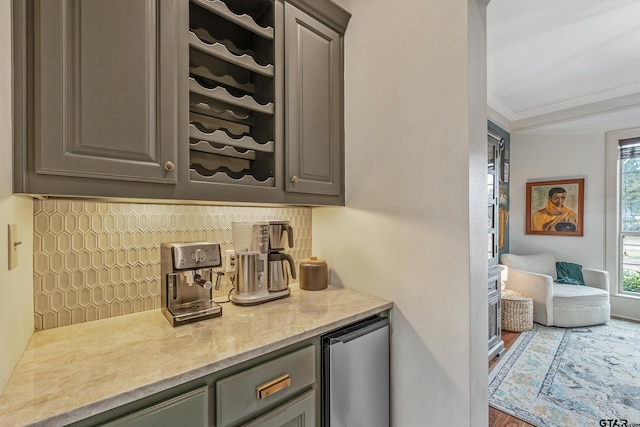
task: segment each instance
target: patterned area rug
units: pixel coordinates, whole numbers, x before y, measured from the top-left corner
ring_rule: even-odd
[[[489,373],[489,405],[539,427],[640,426],[640,324],[611,319],[607,324],[582,328],[564,328],[546,327],[535,324],[533,329],[522,334]]]

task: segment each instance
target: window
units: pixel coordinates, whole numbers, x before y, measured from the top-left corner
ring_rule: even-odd
[[[611,277],[611,294],[623,297],[640,297],[640,129],[632,129],[625,131],[613,132],[608,134],[606,151],[607,163],[607,196],[606,219],[606,265]]]
[[[621,289],[617,289],[621,293],[634,293],[640,296],[640,138],[619,139],[618,144],[619,197],[620,202],[619,257],[621,264],[618,269],[622,274]]]

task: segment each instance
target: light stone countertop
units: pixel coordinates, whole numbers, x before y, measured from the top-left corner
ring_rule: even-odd
[[[364,294],[332,286],[323,291],[301,291],[294,283],[290,297],[250,307],[239,307],[229,303],[223,304],[222,316],[174,328],[168,322],[159,309],[35,332],[0,397],[0,426],[44,425],[49,426],[65,425],[94,415],[312,337],[319,335],[392,308],[392,302]]]

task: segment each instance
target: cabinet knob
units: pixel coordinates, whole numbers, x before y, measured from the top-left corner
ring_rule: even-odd
[[[294,176],[291,177],[291,181],[292,183],[296,183],[299,182],[299,177],[294,175]]]
[[[165,161],[164,167],[166,171],[170,171],[174,170],[175,166],[173,163],[174,162],[167,161],[166,163]]]

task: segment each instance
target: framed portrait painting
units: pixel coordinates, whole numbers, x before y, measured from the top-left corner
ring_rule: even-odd
[[[565,236],[583,236],[584,204],[584,178],[563,180],[530,182],[526,182],[526,234],[556,235]]]

